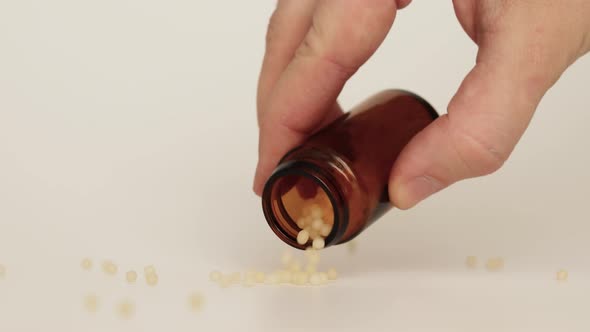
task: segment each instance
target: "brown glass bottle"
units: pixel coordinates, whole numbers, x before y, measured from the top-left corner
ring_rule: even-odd
[[[324,219],[332,225],[329,235],[325,237],[325,247],[348,242],[391,208],[388,193],[388,183],[390,171],[398,155],[411,138],[437,118],[437,113],[425,100],[410,92],[399,90],[388,90],[374,96],[311,137],[304,143],[285,155],[265,185],[262,197],[263,210],[267,222],[278,237],[295,248],[303,249],[310,244],[300,245],[297,241],[297,234],[301,229],[296,222],[310,205],[320,206],[324,211]]]

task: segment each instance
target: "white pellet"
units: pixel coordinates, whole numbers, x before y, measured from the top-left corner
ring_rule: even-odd
[[[131,270],[126,273],[126,279],[128,283],[135,283],[137,279],[137,273],[135,271]]]
[[[320,276],[320,280],[322,284],[324,284],[328,282],[329,280],[328,274],[325,272],[321,272],[319,274]]]
[[[215,270],[210,272],[209,277],[210,281],[215,282],[220,282],[222,278],[223,275],[222,274],[220,271]]]
[[[264,272],[259,272],[261,271],[257,272],[256,271],[255,280],[258,283],[264,283],[266,276]]]
[[[309,274],[305,272],[298,272],[293,275],[292,280],[291,282],[296,285],[306,285],[309,279]]]
[[[313,204],[310,209],[310,214],[313,219],[322,219],[323,217],[323,212],[320,206],[316,204]]]
[[[319,230],[314,229],[310,227],[309,227],[305,229],[309,233],[309,237],[312,241],[316,239],[317,238],[321,237]]]
[[[314,285],[318,285],[321,284],[321,277],[319,273],[314,273],[310,275],[309,280],[310,284]]]
[[[281,282],[280,275],[277,273],[275,272],[268,275],[265,280],[265,284],[274,285],[275,285]]]
[[[97,311],[98,309],[99,301],[97,296],[93,294],[89,294],[84,297],[83,302],[84,308],[89,312],[93,313]]]
[[[201,310],[203,308],[204,302],[204,296],[197,292],[193,292],[195,293],[190,294],[188,300],[189,308],[193,311],[197,312]]]
[[[558,281],[566,281],[568,278],[568,271],[564,270],[560,270],[559,272],[558,270],[556,277]]]
[[[317,270],[316,266],[314,265],[308,265],[307,267],[306,265],[306,270],[305,270],[306,272],[311,274],[316,272]]]
[[[134,303],[128,300],[127,300],[120,302],[118,306],[117,307],[117,311],[120,317],[124,319],[128,319],[132,317],[135,312],[135,307]]]
[[[256,283],[256,274],[258,274],[254,271],[248,271],[244,276],[243,280],[242,281],[242,285],[246,287],[253,287]]]
[[[498,257],[494,258],[489,258],[486,264],[486,268],[490,271],[497,271],[501,270],[504,266],[504,262],[502,258]]]
[[[332,230],[332,225],[327,224],[323,224],[320,230],[320,235],[324,237],[328,237]]]
[[[147,274],[152,274],[156,273],[156,270],[154,266],[153,265],[149,265],[149,266],[144,267],[144,272],[147,276]]]
[[[298,244],[303,245],[307,243],[309,239],[309,234],[306,230],[302,230],[298,233],[297,240]]]
[[[253,279],[244,279],[242,282],[242,286],[247,287],[254,287],[256,283],[257,282]]]
[[[293,279],[293,275],[290,271],[282,270],[279,273],[279,279],[280,283],[289,283]]]
[[[82,260],[80,266],[81,264],[82,269],[86,270],[90,270],[92,267],[92,261],[90,259],[86,258]]]
[[[477,267],[477,257],[473,256],[468,256],[466,259],[466,266],[469,268],[473,268]]]
[[[320,231],[324,225],[324,224],[323,220],[319,219],[314,219],[311,225],[311,228],[317,231]]]
[[[323,238],[318,238],[314,239],[312,244],[313,248],[317,250],[319,249],[323,249],[325,246],[325,242]]]
[[[147,275],[146,276],[146,281],[149,286],[155,286],[158,284],[159,278],[157,274],[156,273],[152,273]]]
[[[243,280],[249,280],[253,281],[257,278],[256,277],[257,272],[255,270],[251,269],[245,272]]]
[[[229,275],[230,284],[231,283],[239,283],[242,279],[242,273],[238,272],[235,272]]]
[[[303,218],[299,218],[301,219],[298,219],[296,223],[297,225],[300,229],[304,229],[306,226],[306,220]]]
[[[231,275],[223,275],[219,283],[220,287],[222,288],[226,288],[232,285]]]
[[[311,209],[312,207],[313,206],[305,204],[307,205],[304,205],[301,211],[302,216],[305,218],[310,217],[311,213]]]
[[[331,268],[327,271],[327,276],[329,280],[336,280],[338,278],[338,274],[336,270],[337,269]]]
[[[117,273],[118,269],[117,265],[110,261],[104,261],[102,265],[103,270],[106,274],[110,275],[114,275]]]

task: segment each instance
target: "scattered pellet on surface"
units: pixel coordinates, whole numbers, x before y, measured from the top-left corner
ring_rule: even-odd
[[[158,283],[159,282],[159,278],[157,274],[155,273],[150,273],[152,274],[148,274],[144,277],[146,278],[146,283],[150,286],[156,286]]]
[[[97,311],[98,309],[99,304],[99,300],[97,296],[93,294],[89,294],[84,297],[83,301],[83,305],[86,311],[93,313]]]
[[[84,258],[81,262],[80,264],[82,269],[87,270],[91,270],[93,263],[92,265],[92,260],[91,260],[88,258]]]
[[[210,281],[215,282],[220,282],[222,278],[223,275],[222,274],[220,271],[215,270],[211,272],[210,271],[209,277]]]
[[[290,283],[293,278],[294,273],[289,272],[291,271],[281,270],[279,273],[279,282],[282,283]]]
[[[296,272],[292,277],[292,278],[291,282],[296,285],[304,285],[308,283],[309,277],[309,273],[305,272]]]
[[[566,281],[568,278],[568,271],[564,270],[559,270],[556,275],[556,279],[559,281]]]
[[[134,303],[129,300],[122,300],[117,306],[117,312],[119,316],[123,319],[128,319],[132,317],[134,315],[135,311],[135,307]]]
[[[242,285],[248,287],[253,287],[256,283],[256,278],[257,272],[252,270],[248,271],[247,271],[242,281]]]
[[[264,283],[264,282],[266,278],[266,274],[263,272],[260,271],[256,273],[255,278],[256,283]]]
[[[136,272],[132,270],[127,272],[126,273],[126,279],[128,283],[135,283],[137,279],[137,272]]]
[[[156,270],[154,266],[153,265],[149,265],[144,267],[144,272],[146,275],[151,274],[155,274],[156,272]]]
[[[4,265],[0,264],[0,279],[5,279],[7,271],[6,267]]]
[[[112,262],[113,261],[108,261],[104,261],[102,265],[103,272],[109,275],[114,275],[117,273],[118,269],[117,265]]]
[[[219,271],[210,272],[209,277],[211,281],[217,282],[221,288],[226,288],[238,284],[244,287],[253,287],[258,284],[273,285],[295,285],[299,286],[308,285],[323,285],[327,284],[332,280],[336,280],[338,277],[336,270],[332,268],[326,271],[322,271],[319,267],[320,259],[320,250],[313,248],[313,244],[307,247],[303,253],[303,264],[299,261],[299,257],[295,256],[292,251],[285,251],[280,257],[281,267],[273,272],[266,273],[255,269],[249,269],[243,272],[236,272],[225,274]],[[318,237],[321,241],[325,240],[321,237]]]
[[[279,273],[273,272],[267,276],[265,280],[265,284],[271,285],[275,285],[279,284],[281,280],[280,277]]]
[[[306,244],[309,240],[309,232],[306,230],[302,230],[298,233],[297,238],[297,242],[301,245],[302,245]]]
[[[235,272],[229,275],[230,283],[234,283],[235,284],[239,283],[242,279],[242,273],[240,272]]]
[[[193,292],[195,293],[190,294],[188,300],[189,307],[192,311],[197,312],[201,311],[203,309],[204,303],[204,296],[197,292]]]
[[[319,238],[314,239],[312,243],[313,248],[317,250],[322,249],[325,247],[325,242],[323,238],[317,237]]]
[[[309,280],[310,284],[315,285],[320,285],[322,282],[321,277],[319,273],[312,273],[309,278]]]
[[[494,257],[496,258],[491,258],[487,260],[486,265],[487,270],[490,271],[497,271],[502,270],[504,266],[504,262],[502,258],[498,257]]]
[[[477,267],[477,257],[475,256],[468,256],[466,259],[465,263],[467,267],[472,269]]]
[[[254,287],[256,284],[255,280],[251,279],[244,279],[241,284],[242,284],[243,287],[249,287],[247,288]]]
[[[220,281],[219,282],[219,286],[222,288],[227,288],[231,286],[232,284],[231,276],[229,275],[223,275]]]
[[[336,270],[337,269],[331,268],[327,271],[327,276],[329,280],[336,280],[338,278],[338,274]]]

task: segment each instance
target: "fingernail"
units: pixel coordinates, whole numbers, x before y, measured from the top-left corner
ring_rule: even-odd
[[[253,186],[252,185],[252,190],[257,196],[261,196],[259,192],[259,190],[255,179]]]
[[[401,208],[411,208],[433,194],[444,188],[441,183],[431,177],[423,175],[414,178],[401,185],[398,189],[400,193],[398,201],[393,203],[399,206]]]
[[[254,176],[254,180],[253,182],[252,189],[255,194],[259,196],[261,195],[260,191],[259,178],[259,164],[257,164]]]

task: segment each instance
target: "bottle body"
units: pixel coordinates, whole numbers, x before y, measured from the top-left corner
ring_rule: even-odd
[[[297,243],[297,233],[304,227],[309,226],[309,232],[315,231],[302,220],[308,218],[304,213],[309,206],[319,207],[325,223],[331,226],[330,233],[324,237],[326,246],[344,243],[356,236],[391,208],[388,192],[388,182],[391,169],[399,154],[412,137],[436,119],[437,115],[433,108],[421,98],[409,92],[398,90],[388,90],[374,96],[311,137],[303,144],[286,154],[266,184],[263,193],[263,208],[266,219],[273,230],[283,241],[295,247],[303,249],[308,245]]]

